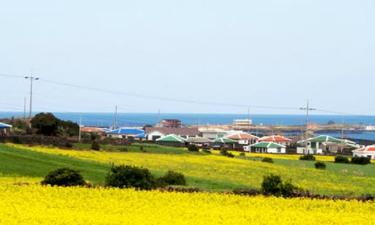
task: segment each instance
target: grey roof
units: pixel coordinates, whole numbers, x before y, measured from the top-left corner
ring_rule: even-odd
[[[156,131],[157,132],[159,132],[165,135],[173,134],[181,136],[199,136],[200,134],[198,128],[176,128],[158,127],[147,127],[146,130],[146,134],[149,134]]]

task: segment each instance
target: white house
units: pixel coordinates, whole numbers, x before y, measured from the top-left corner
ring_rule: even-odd
[[[369,146],[358,149],[353,151],[353,157],[357,156],[358,157],[370,157],[371,159],[375,159],[375,145],[371,145],[373,146]]]
[[[246,151],[258,153],[274,153],[285,154],[286,152],[286,146],[272,142],[261,142],[245,147],[244,150]]]

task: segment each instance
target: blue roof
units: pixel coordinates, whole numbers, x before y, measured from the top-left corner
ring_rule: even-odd
[[[135,138],[139,138],[144,139],[146,138],[146,134],[144,133],[140,134],[139,134],[135,136]]]
[[[10,128],[13,126],[8,124],[3,123],[0,122],[0,129]]]
[[[126,135],[139,135],[143,134],[143,135],[145,134],[144,130],[139,129],[127,128],[121,128],[113,130],[112,130],[106,133],[109,134]]]

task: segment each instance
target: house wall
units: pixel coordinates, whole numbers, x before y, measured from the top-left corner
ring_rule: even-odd
[[[276,148],[268,148],[267,151],[267,153],[277,153],[281,154],[279,153],[285,154],[286,152],[286,148],[278,148],[280,149]]]
[[[165,136],[166,135],[159,132],[152,132],[148,134],[147,135],[147,140],[150,141],[155,141],[156,139],[161,138]]]
[[[371,157],[371,159],[375,159],[375,152],[360,152],[362,153],[353,152],[353,158],[354,156],[361,157]]]

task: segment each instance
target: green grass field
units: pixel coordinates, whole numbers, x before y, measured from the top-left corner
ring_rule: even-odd
[[[39,180],[54,168],[69,167],[80,170],[85,178],[95,184],[102,184],[111,163],[141,166],[150,169],[157,177],[169,170],[185,173],[189,186],[211,191],[226,191],[238,188],[259,188],[264,175],[272,173],[280,175],[286,180],[290,180],[295,184],[316,193],[323,194],[354,195],[375,194],[375,168],[374,164],[364,166],[345,164],[336,164],[332,162],[326,162],[327,170],[316,170],[313,162],[295,160],[294,156],[289,159],[284,156],[278,158],[274,155],[274,164],[260,162],[259,157],[248,154],[244,157],[229,158],[219,155],[216,151],[212,154],[196,153],[189,153],[186,149],[145,144],[142,151],[139,145],[127,146],[125,151],[124,147],[104,146],[102,151],[88,151],[88,145],[78,145],[79,150],[66,150],[44,147],[30,147],[15,145],[1,145],[0,147],[0,173],[4,178],[15,177],[30,177]]]

